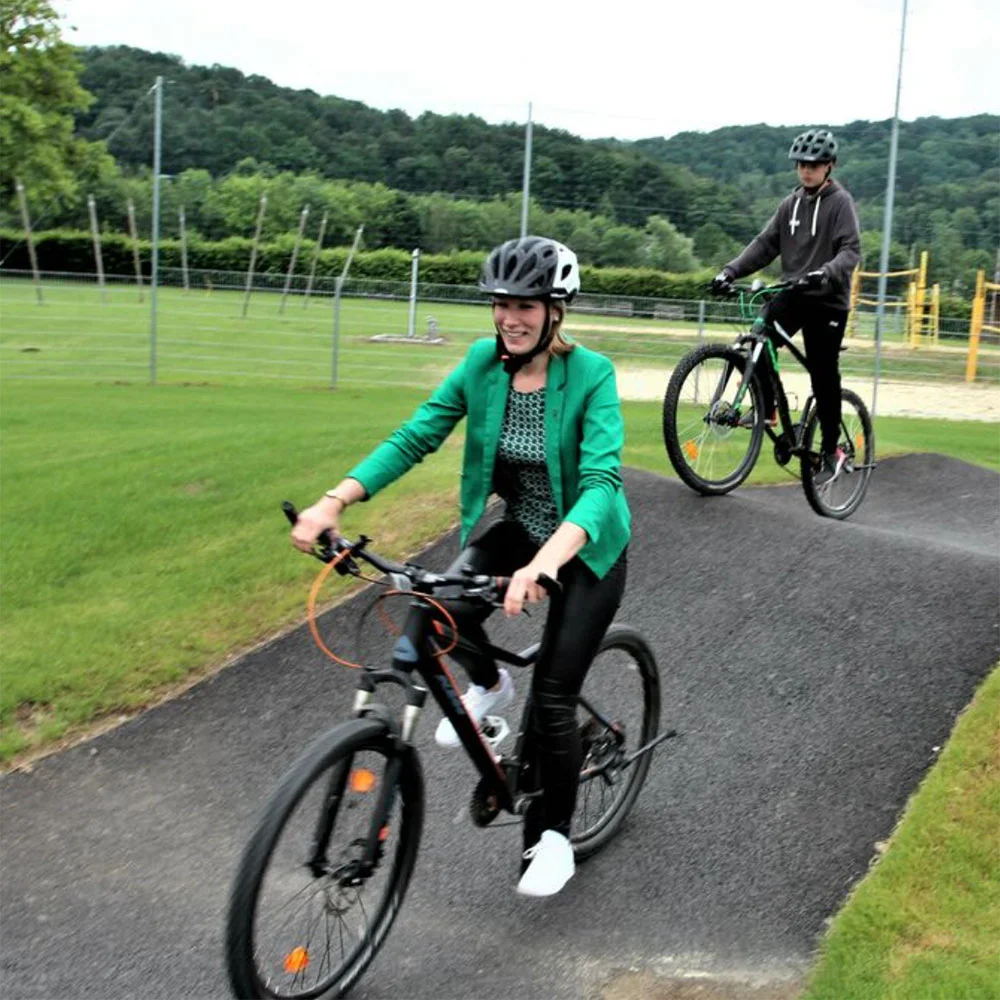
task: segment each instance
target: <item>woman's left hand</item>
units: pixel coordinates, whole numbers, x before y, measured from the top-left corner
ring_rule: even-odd
[[[538,577],[544,575],[556,580],[559,567],[554,561],[550,564],[546,561],[535,560],[527,566],[516,571],[512,576],[504,601],[504,613],[509,617],[520,614],[526,603],[536,603],[545,599],[547,592],[543,586],[538,583]]]

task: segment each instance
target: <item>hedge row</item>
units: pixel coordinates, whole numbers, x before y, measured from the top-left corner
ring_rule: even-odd
[[[707,270],[675,274],[650,269],[602,268],[585,265],[581,267],[582,290],[590,294],[639,298],[694,300],[703,298],[712,272]],[[54,230],[35,233],[35,244],[40,270],[53,272],[94,273],[96,269],[90,233],[66,230]],[[189,269],[212,271],[246,272],[253,242],[244,237],[231,237],[217,242],[189,239],[187,251]],[[454,251],[448,254],[427,254],[420,257],[420,277],[423,282],[444,285],[473,285],[477,282],[484,254],[472,251]],[[411,252],[390,248],[357,252],[349,274],[356,279],[409,282],[411,273]],[[104,269],[109,274],[131,275],[135,272],[131,239],[122,234],[103,234],[101,244]],[[258,276],[283,276],[288,270],[295,238],[289,234],[259,247],[256,268]],[[0,258],[6,268],[28,270],[31,263],[20,231],[0,230]],[[322,249],[317,264],[317,277],[336,277],[342,272],[348,251],[346,247]],[[180,240],[164,239],[160,241],[160,264],[167,269],[182,267]],[[957,296],[941,295],[941,315],[968,319],[972,304]],[[303,240],[296,270],[301,276],[310,270],[315,243]],[[150,269],[150,240],[139,240],[140,261],[147,276]]]
[[[679,275],[648,269],[598,268],[584,265],[581,270],[583,289],[594,294],[681,299],[701,298],[711,275],[706,270]],[[96,267],[90,233],[55,229],[33,234],[38,262],[42,271],[94,274]],[[246,272],[250,258],[252,241],[239,236],[216,242],[189,240],[187,248],[188,268],[195,270]],[[446,285],[474,285],[478,280],[484,254],[471,251],[457,251],[447,254],[425,254],[420,259],[420,279],[425,282]],[[357,252],[351,266],[351,278],[409,282],[411,273],[411,252],[395,248]],[[127,275],[134,273],[132,241],[123,234],[103,234],[100,242],[105,273]],[[288,269],[295,239],[289,235],[259,246],[256,267],[257,274],[284,275]],[[21,232],[0,230],[0,256],[6,268],[27,270],[31,266]],[[343,269],[348,251],[347,247],[322,249],[317,264],[317,276],[337,277]],[[181,241],[174,239],[160,240],[160,265],[166,268],[181,268]],[[296,269],[299,274],[308,273],[316,244],[303,240]],[[151,241],[139,240],[140,261],[147,276],[150,269]]]

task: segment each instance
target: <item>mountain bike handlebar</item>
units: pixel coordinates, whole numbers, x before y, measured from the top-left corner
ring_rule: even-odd
[[[716,289],[709,285],[709,290],[719,297],[735,297],[740,294],[757,296],[763,294],[772,293],[792,289],[807,289],[811,287],[810,283],[803,278],[792,280],[782,281],[767,285],[743,284],[730,283],[723,288]]]
[[[429,571],[413,563],[400,564],[382,557],[366,548],[372,539],[362,534],[353,542],[341,536],[333,537],[325,530],[319,535],[311,555],[325,563],[337,561],[334,569],[341,575],[362,576],[362,571],[355,558],[364,560],[385,575],[404,578],[410,586],[397,588],[411,590],[415,593],[430,595],[447,588],[461,588],[460,594],[448,595],[450,599],[455,599],[497,604],[502,602],[510,581],[510,577],[498,577],[465,571],[460,574],[446,574]],[[538,579],[539,583],[552,597],[562,593],[562,585],[557,581],[543,574]],[[298,517],[297,509],[290,501],[284,501],[281,508],[292,525],[296,524]]]

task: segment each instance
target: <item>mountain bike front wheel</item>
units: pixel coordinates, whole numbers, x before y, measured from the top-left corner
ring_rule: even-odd
[[[864,498],[875,460],[874,434],[870,416],[864,403],[853,391],[841,389],[841,421],[838,445],[848,456],[841,472],[831,480],[821,465],[821,430],[817,411],[815,407],[805,429],[801,468],[803,489],[810,505],[819,515],[839,519],[847,519],[858,507]]]
[[[239,999],[343,997],[372,960],[384,940],[401,905],[416,858],[423,823],[424,791],[419,759],[411,749],[397,750],[383,721],[359,718],[336,728],[307,750],[280,782],[242,856],[231,890],[226,939],[226,953],[231,990]]]
[[[660,684],[656,660],[646,640],[636,630],[623,626],[611,626],[588,672],[581,692],[578,713],[583,749],[580,785],[570,835],[576,858],[582,860],[603,848],[618,831],[636,800],[650,767],[652,753],[648,751],[638,756],[633,755],[657,736],[660,712]]]
[[[685,355],[674,370],[664,397],[662,416],[663,438],[671,464],[683,482],[695,491],[707,495],[722,495],[734,489],[747,478],[759,454],[763,436],[764,411],[763,394],[757,378],[752,378],[741,397],[739,393],[747,360],[745,356],[731,347],[719,344],[706,344]]]

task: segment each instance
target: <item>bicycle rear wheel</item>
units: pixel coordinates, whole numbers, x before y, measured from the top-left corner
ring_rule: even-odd
[[[841,473],[834,479],[824,481],[819,464],[820,460],[821,431],[817,412],[815,408],[805,430],[801,468],[803,489],[810,505],[819,515],[844,520],[855,511],[864,498],[874,462],[874,436],[871,418],[863,401],[852,391],[843,388],[841,395],[841,426],[838,444],[849,456]]]
[[[598,653],[588,671],[580,697],[578,717],[583,743],[583,761],[576,809],[572,821],[570,837],[577,859],[581,860],[601,849],[618,831],[635,801],[649,770],[652,755],[650,751],[632,760],[636,751],[654,739],[658,730],[660,710],[659,676],[655,657],[645,639],[633,629],[622,626],[612,626],[605,636]]]
[[[745,356],[733,348],[718,344],[706,344],[687,354],[674,369],[663,401],[662,426],[664,441],[671,464],[683,482],[695,491],[707,495],[724,495],[744,481],[752,469],[760,451],[763,435],[764,407],[762,390],[755,375],[742,399],[736,400],[746,363]]]
[[[401,905],[417,854],[423,819],[423,781],[418,759],[412,751],[397,752],[383,723],[365,718],[344,724],[322,738],[297,761],[279,784],[243,854],[231,889],[225,950],[233,995],[242,998],[313,998],[322,995],[342,997],[364,971],[381,946]],[[379,828],[374,866],[365,865],[362,855],[373,823],[380,823],[382,792],[389,785],[396,789],[388,818]]]

